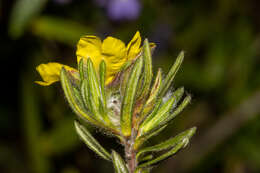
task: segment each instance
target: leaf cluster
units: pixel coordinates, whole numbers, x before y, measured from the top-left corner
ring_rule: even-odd
[[[121,173],[130,172],[149,172],[152,167],[162,161],[177,153],[180,149],[186,147],[197,128],[191,128],[168,140],[152,146],[143,147],[144,142],[161,132],[191,101],[191,95],[182,96],[185,95],[183,86],[173,91],[169,91],[175,76],[184,58],[184,52],[180,53],[175,62],[163,80],[161,68],[159,69],[153,82],[151,47],[147,39],[145,39],[141,54],[134,60],[123,67],[121,71],[109,85],[105,85],[106,71],[107,62],[103,61],[99,64],[99,69],[95,69],[93,64],[90,58],[82,58],[78,67],[78,73],[69,71],[63,68],[61,72],[61,82],[66,97],[71,107],[81,120],[85,120],[88,123],[120,139],[121,142],[125,148],[126,153],[125,160],[114,150],[110,152],[105,149],[79,121],[74,122],[78,134],[88,147],[101,157],[105,159],[113,162],[116,172]]]

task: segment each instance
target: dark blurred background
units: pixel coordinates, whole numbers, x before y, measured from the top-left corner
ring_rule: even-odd
[[[112,164],[100,159],[79,140],[73,128],[73,121],[75,117],[65,100],[59,82],[47,88],[36,85],[33,81],[41,79],[34,69],[37,65],[51,61],[64,63],[76,67],[75,51],[77,42],[82,35],[92,34],[104,38],[110,34],[126,42],[130,41],[135,32],[139,30],[143,38],[148,37],[150,41],[158,44],[153,56],[154,72],[161,66],[165,74],[181,50],[186,52],[185,61],[175,80],[174,87],[185,86],[186,90],[193,95],[192,104],[160,135],[148,142],[155,143],[163,140],[193,126],[197,125],[198,129],[189,146],[175,156],[156,167],[152,172],[179,173],[256,173],[260,172],[260,96],[260,51],[260,1],[256,0],[174,0],[67,0],[1,0],[0,5],[0,54],[1,58],[0,93],[0,173],[7,173],[96,173],[113,172]],[[93,131],[105,147],[118,149],[122,147],[112,138],[107,137]]]

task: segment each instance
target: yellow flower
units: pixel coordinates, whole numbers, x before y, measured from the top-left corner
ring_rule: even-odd
[[[36,69],[42,77],[43,81],[35,81],[35,83],[36,83],[43,86],[47,86],[51,84],[60,80],[60,72],[63,66],[66,70],[76,71],[78,71],[77,70],[71,67],[65,65],[59,64],[61,63],[49,62],[51,63],[43,64],[42,64],[36,67]]]
[[[121,69],[124,64],[128,61],[135,59],[142,49],[140,47],[141,43],[141,39],[140,34],[138,30],[132,39],[127,46],[120,40],[113,37],[107,37],[102,43],[101,39],[95,36],[85,36],[80,39],[77,45],[77,49],[76,53],[77,59],[78,64],[81,58],[90,58],[94,65],[96,70],[98,71],[99,65],[102,60],[106,61],[107,69],[106,84],[109,84],[113,80],[115,76]],[[36,69],[42,77],[43,81],[36,81],[36,83],[45,86],[49,85],[60,80],[60,72],[62,67],[68,70],[76,70],[71,67],[57,63],[50,63],[46,64],[40,64]]]

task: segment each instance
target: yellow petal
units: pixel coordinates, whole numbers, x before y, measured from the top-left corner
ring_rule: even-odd
[[[125,44],[120,40],[112,37],[108,37],[103,41],[102,46],[102,55],[107,65],[107,77],[106,84],[112,81],[113,77],[119,72],[122,66],[126,61],[127,60]]]
[[[108,76],[106,78],[105,85],[107,85],[112,82],[115,76],[113,75]]]
[[[126,59],[126,53],[125,44],[120,40],[112,37],[108,37],[103,41],[102,46],[102,53],[104,57],[105,55],[105,59],[108,58],[109,62],[117,63],[118,62],[124,60],[122,59]]]
[[[83,36],[79,41],[77,45],[77,49],[76,53],[77,57],[77,61],[79,64],[80,59],[83,58],[91,58],[95,66],[95,68],[98,67],[98,66],[102,59],[101,56],[101,49],[102,43],[99,37],[93,36]]]
[[[43,80],[44,81],[36,81],[34,82],[40,85],[45,86],[51,85],[51,84],[60,80],[60,72],[62,67],[63,67],[67,70],[77,71],[73,68],[65,65],[63,65],[59,63],[48,63],[46,64],[40,64],[40,65],[36,67],[36,69],[39,73]]]
[[[128,43],[127,48],[127,60],[131,60],[135,58],[136,58],[136,57],[140,52],[141,51],[140,47],[141,43],[141,38],[140,33],[138,30],[130,42]]]

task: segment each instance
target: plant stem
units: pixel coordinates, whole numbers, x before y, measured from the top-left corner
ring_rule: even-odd
[[[135,169],[136,171],[137,163],[136,156],[136,152],[133,147],[134,145],[135,140],[136,136],[136,132],[133,130],[131,137],[125,140],[125,157],[127,165],[129,172],[130,173],[134,173]]]

